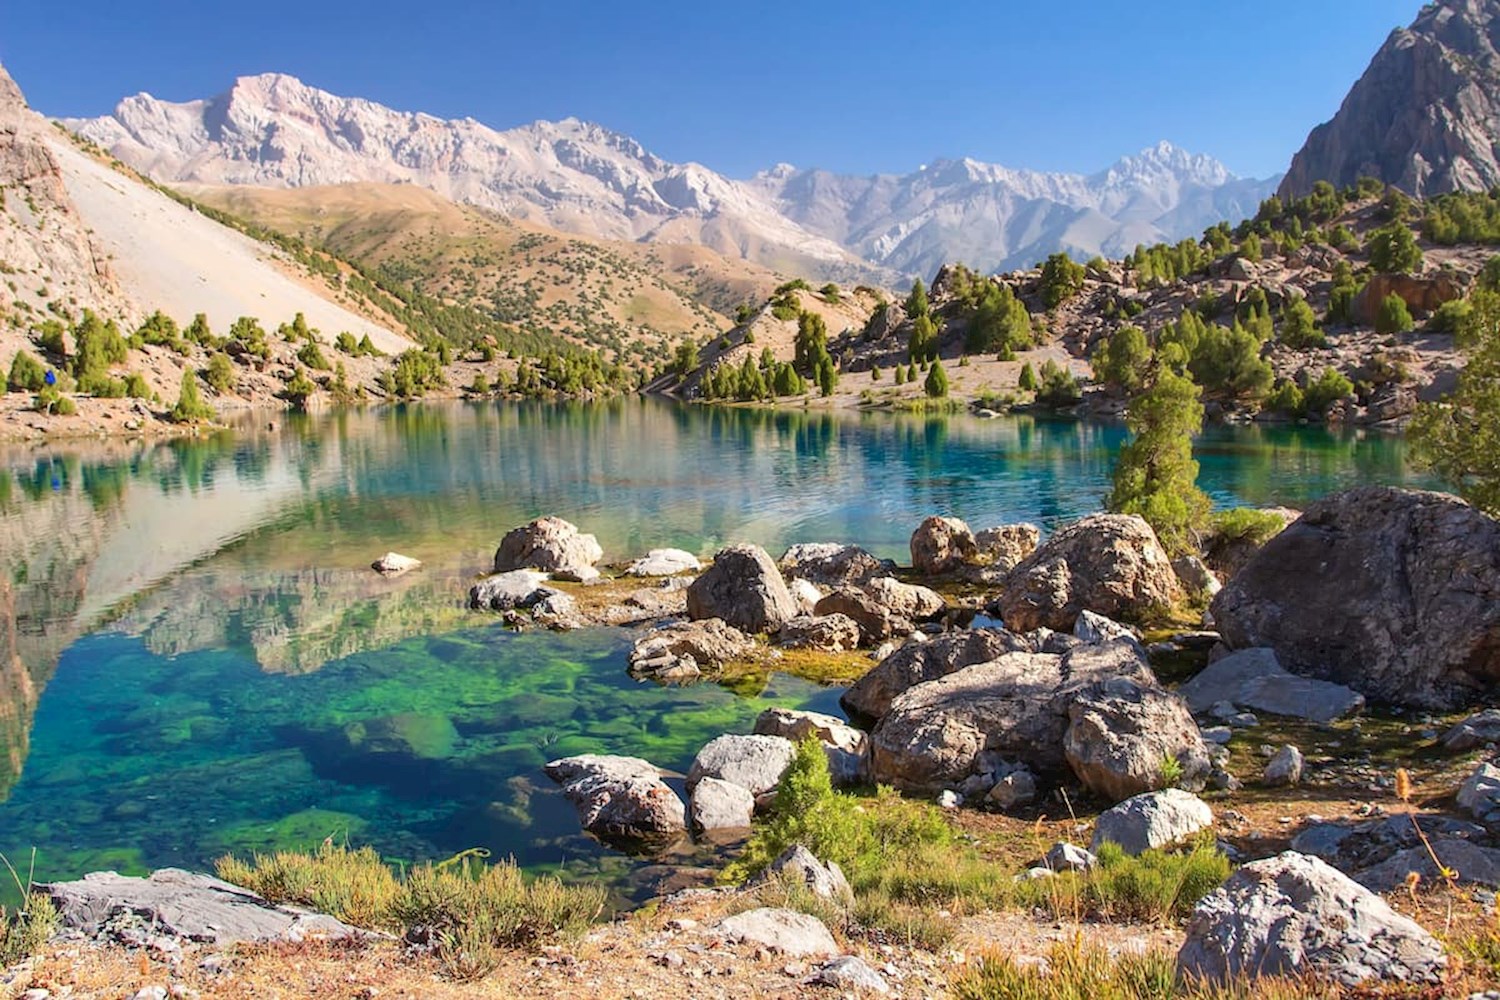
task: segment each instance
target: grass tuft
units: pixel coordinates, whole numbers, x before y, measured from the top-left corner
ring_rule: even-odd
[[[464,981],[480,977],[497,967],[506,950],[533,945],[556,935],[578,933],[601,916],[608,896],[603,888],[566,885],[551,875],[528,880],[511,861],[490,865],[473,855],[463,855],[442,864],[422,864],[399,879],[370,847],[353,850],[327,844],[314,853],[283,852],[254,856],[248,863],[228,855],[215,862],[220,878],[249,889],[274,902],[306,906],[364,928],[418,936],[430,942],[446,973]]]

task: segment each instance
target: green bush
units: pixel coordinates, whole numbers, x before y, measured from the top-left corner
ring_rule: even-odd
[[[381,385],[392,395],[406,399],[417,398],[446,383],[440,358],[427,351],[418,349],[408,349],[399,356],[390,370],[381,376]]]
[[[215,352],[211,358],[204,374],[204,378],[208,385],[221,395],[230,391],[235,381],[233,366],[227,355],[222,352]]]
[[[342,331],[335,337],[335,347],[343,353],[353,356],[357,356],[359,352],[359,345],[352,334],[347,331]]]
[[[1048,309],[1052,309],[1077,294],[1082,288],[1086,272],[1083,266],[1075,262],[1065,253],[1053,253],[1044,263],[1040,279],[1040,290],[1044,304]]]
[[[1289,379],[1284,379],[1277,382],[1273,390],[1263,401],[1263,407],[1270,412],[1280,413],[1290,416],[1300,416],[1305,410],[1305,400],[1303,391],[1296,383]]]
[[[76,414],[76,406],[72,399],[62,394],[56,386],[46,386],[36,396],[32,408],[37,412],[65,416]]]
[[[1283,307],[1281,316],[1280,339],[1283,344],[1294,349],[1320,348],[1326,345],[1326,339],[1323,333],[1317,326],[1315,314],[1304,298],[1291,298]]]
[[[9,371],[7,386],[10,391],[21,392],[39,392],[45,387],[46,370],[41,361],[22,349],[15,355]]]
[[[1473,314],[1472,304],[1467,299],[1457,299],[1443,303],[1433,313],[1426,326],[1427,331],[1437,333],[1458,334],[1466,328]]]
[[[1201,390],[1191,380],[1163,366],[1158,372],[1153,386],[1130,401],[1126,421],[1135,438],[1121,449],[1113,474],[1113,487],[1105,502],[1110,512],[1141,515],[1152,527],[1169,553],[1175,556],[1194,550],[1197,533],[1205,523],[1211,507],[1209,497],[1195,486],[1199,467],[1192,454],[1192,436],[1201,430],[1204,409],[1200,400]]]
[[[1036,401],[1042,405],[1053,408],[1064,408],[1078,403],[1082,397],[1082,390],[1078,380],[1070,371],[1049,358],[1044,361],[1040,374],[1041,382],[1036,394]]]
[[[152,392],[144,377],[139,372],[131,372],[126,375],[124,382],[124,392],[127,397],[140,399],[151,399]]]
[[[0,905],[0,969],[6,968],[39,954],[48,941],[60,928],[59,914],[49,897],[41,893],[27,892],[25,906],[9,912]]]
[[[1128,324],[1120,327],[1095,353],[1092,362],[1095,379],[1113,389],[1130,395],[1140,388],[1152,362],[1153,354],[1144,332],[1136,326]]]
[[[1377,333],[1385,335],[1410,332],[1414,327],[1414,322],[1406,303],[1401,296],[1393,292],[1385,297],[1380,304],[1375,321],[1375,329]]]
[[[296,356],[299,362],[312,370],[326,371],[331,370],[332,366],[325,357],[318,342],[314,339],[310,339],[297,351]]]
[[[949,382],[940,361],[934,361],[930,369],[924,384],[924,389],[928,397],[934,399],[944,398],[948,395],[949,387]]]
[[[1372,233],[1368,243],[1371,267],[1379,273],[1412,273],[1421,268],[1423,255],[1410,229],[1402,222],[1394,222]]]
[[[1274,512],[1246,507],[1239,507],[1214,512],[1210,518],[1210,533],[1217,539],[1223,541],[1246,542],[1258,547],[1282,531],[1286,525],[1282,517]]]
[[[284,384],[280,396],[298,408],[305,408],[308,401],[316,392],[318,387],[307,375],[299,365],[294,370],[293,377]]]
[[[252,890],[275,903],[293,903],[332,915],[352,925],[399,934],[418,927],[429,934],[439,960],[449,975],[462,980],[476,979],[495,969],[508,949],[533,947],[555,936],[579,933],[603,915],[608,895],[601,887],[565,885],[552,875],[529,879],[511,862],[487,865],[467,853],[442,864],[419,864],[399,880],[373,850],[325,846],[313,854],[293,853],[257,854],[247,863],[228,855],[215,862],[219,877]]]
[[[194,423],[200,421],[210,421],[216,418],[215,411],[201,400],[198,390],[196,376],[192,369],[186,369],[183,373],[178,401],[169,412],[169,419],[175,423]]]
[[[1304,411],[1322,416],[1334,402],[1350,397],[1353,393],[1354,387],[1350,380],[1333,368],[1325,368],[1319,378],[1309,383],[1304,391]]]
[[[1031,363],[1028,361],[1023,364],[1018,377],[1018,388],[1023,391],[1037,391],[1039,383],[1035,371]]]

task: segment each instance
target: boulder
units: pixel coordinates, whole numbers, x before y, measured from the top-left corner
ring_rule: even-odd
[[[764,550],[754,545],[734,545],[721,550],[715,557],[713,565],[699,576],[688,589],[687,605],[689,616],[694,619],[719,618],[731,625],[751,634],[772,632],[797,614],[795,604],[778,569]]]
[[[90,873],[75,881],[37,885],[56,905],[63,926],[92,938],[120,930],[123,922],[145,929],[150,933],[195,942],[215,944],[279,942],[367,937],[369,932],[357,930],[332,917],[287,905],[276,905],[250,891],[205,874],[164,867],[144,878],[123,876],[111,871]]]
[[[1491,708],[1472,714],[1450,728],[1442,737],[1442,742],[1445,749],[1451,752],[1463,752],[1500,742],[1500,710]]]
[[[844,991],[845,994],[889,994],[890,988],[883,977],[861,958],[851,955],[845,955],[834,959],[821,967],[813,977],[812,982]]]
[[[793,579],[787,581],[788,590],[793,599],[796,610],[797,616],[814,616],[817,602],[825,595],[817,586],[806,579]]]
[[[966,523],[957,518],[930,516],[921,523],[910,538],[909,547],[913,569],[924,576],[934,576],[951,572],[974,559],[978,551],[975,537]]]
[[[1211,613],[1230,648],[1272,647],[1282,665],[1295,673],[1346,684],[1370,698],[1441,711],[1464,706],[1490,693],[1500,675],[1500,524],[1462,501],[1443,494],[1368,486],[1327,497],[1265,545],[1213,600]]]
[[[1084,643],[1098,643],[1119,640],[1126,640],[1139,643],[1139,638],[1134,630],[1111,619],[1087,610],[1080,613],[1072,631],[1073,636]]]
[[[1377,893],[1400,887],[1409,872],[1417,871],[1425,878],[1437,875],[1429,856],[1423,861],[1429,846],[1442,857],[1468,853],[1467,863],[1478,857],[1455,845],[1469,845],[1473,840],[1488,838],[1485,826],[1437,815],[1400,813],[1388,817],[1358,822],[1346,820],[1315,822],[1298,832],[1291,842],[1291,850],[1320,858]],[[1488,859],[1481,868],[1471,863],[1455,864],[1460,881],[1484,881],[1486,875],[1495,873]]]
[[[831,716],[812,712],[773,707],[765,709],[756,720],[753,734],[782,737],[795,743],[808,738],[816,739],[823,745],[828,761],[832,781],[836,785],[864,784],[869,780],[870,746],[867,734]]]
[[[1102,514],[1082,519],[1061,530],[1011,571],[993,608],[1010,631],[1025,632],[1042,626],[1061,631],[1071,631],[1080,613],[1086,609],[1118,620],[1136,620],[1177,602],[1182,594],[1168,557],[1150,526],[1139,516]]]
[[[1221,702],[1278,715],[1325,723],[1361,712],[1365,705],[1364,697],[1346,686],[1294,675],[1282,668],[1274,650],[1267,648],[1254,648],[1239,651],[1215,661],[1180,687],[1178,692],[1195,714],[1204,715]]]
[[[1172,568],[1179,581],[1189,594],[1214,596],[1222,587],[1220,580],[1202,559],[1198,555],[1188,554],[1172,559]]]
[[[774,792],[795,755],[794,743],[782,737],[761,735],[723,735],[707,743],[694,758],[687,776],[687,786],[690,792],[701,778],[713,777],[732,782],[745,788],[759,799]]]
[[[978,560],[997,573],[1007,573],[1036,550],[1040,541],[1040,529],[1035,525],[1027,522],[993,527],[981,530],[975,536]]]
[[[544,772],[562,786],[563,793],[574,805],[584,829],[601,836],[631,839],[653,838],[680,833],[685,830],[685,808],[681,799],[661,778],[660,769],[640,758],[588,754],[559,759],[545,765]]]
[[[1500,823],[1500,768],[1490,763],[1480,763],[1460,787],[1456,797],[1458,805],[1475,817],[1486,823]]]
[[[421,561],[411,557],[392,552],[388,552],[377,559],[371,564],[373,570],[385,577],[393,577],[401,575],[421,566]]]
[[[701,562],[692,554],[679,548],[652,549],[643,557],[632,562],[625,570],[625,575],[637,577],[665,577],[701,570]]]
[[[1374,326],[1382,303],[1391,294],[1399,296],[1412,311],[1432,312],[1446,302],[1464,297],[1467,293],[1468,278],[1453,272],[1440,271],[1433,274],[1420,276],[1402,273],[1374,273],[1369,276],[1366,284],[1355,297],[1351,307],[1352,314],[1362,326]]]
[[[1028,769],[1023,767],[1006,774],[993,783],[986,795],[986,800],[1002,810],[1014,809],[1029,805],[1035,801],[1037,794],[1037,784],[1035,775]]]
[[[844,587],[821,599],[815,607],[816,615],[843,614],[854,620],[860,627],[863,643],[874,644],[892,636],[911,633],[918,623],[936,618],[946,607],[942,597],[926,587],[904,584],[891,577],[878,577],[861,588]]]
[[[683,679],[696,676],[704,670],[716,670],[728,663],[744,660],[756,652],[756,645],[750,637],[719,619],[711,618],[699,621],[671,623],[651,630],[637,639],[628,655],[628,670],[635,676],[648,676],[663,679]]]
[[[1416,923],[1394,912],[1385,901],[1317,858],[1291,851],[1245,865],[1196,906],[1176,962],[1180,973],[1217,983],[1263,976],[1299,976],[1311,972],[1351,986],[1368,981],[1430,982],[1438,980],[1446,963],[1440,944]]]
[[[1026,639],[1001,629],[975,629],[942,634],[925,642],[909,642],[898,648],[855,682],[841,697],[841,703],[847,711],[871,719],[877,719],[885,714],[896,697],[913,686],[948,675],[964,667],[993,660],[1008,652],[1032,652],[1034,647]]]
[[[1093,690],[1080,696],[1069,705],[1069,724],[1064,737],[1064,753],[1073,772],[1086,787],[1114,803],[1164,786],[1163,761],[1170,758],[1180,765],[1179,784],[1187,788],[1201,788],[1212,768],[1207,748],[1187,707],[1177,696],[1125,677],[1110,678]]]
[[[836,614],[814,616],[798,615],[782,625],[777,635],[777,643],[783,647],[794,649],[809,649],[827,652],[840,652],[857,649],[861,639],[861,631],[858,624],[846,615]]]
[[[763,884],[772,878],[805,886],[815,897],[848,904],[853,902],[854,894],[840,866],[835,862],[822,862],[804,846],[796,844],[784,850],[751,885]]]
[[[794,911],[780,908],[758,908],[726,918],[718,926],[720,933],[731,942],[754,945],[790,957],[827,957],[837,955],[840,949],[825,925],[815,917]]]
[[[1066,842],[1058,842],[1049,849],[1045,857],[1045,867],[1054,872],[1069,871],[1087,872],[1097,866],[1097,857],[1090,851]]]
[[[1146,850],[1174,845],[1213,825],[1213,814],[1208,805],[1191,793],[1180,789],[1172,788],[1137,795],[1118,804],[1101,814],[1097,820],[1091,848],[1096,853],[1104,842],[1113,842],[1130,855],[1138,855]]]
[[[689,796],[689,806],[694,830],[705,831],[748,829],[751,825],[755,806],[755,797],[749,790],[737,784],[712,777],[704,777],[697,782]]]
[[[486,609],[498,611],[530,610],[546,603],[554,612],[572,604],[572,598],[560,590],[545,585],[547,574],[529,570],[516,570],[487,576],[471,587],[469,594],[469,607],[476,609]]]
[[[1263,780],[1266,785],[1274,787],[1300,784],[1304,767],[1304,757],[1299,748],[1292,745],[1284,745],[1269,761],[1264,771]]]
[[[847,586],[860,587],[876,577],[889,575],[896,568],[892,561],[879,559],[858,546],[833,543],[804,543],[791,546],[782,556],[778,564],[787,581],[803,580],[820,587],[835,588]]]
[[[510,531],[503,537],[494,559],[495,573],[505,573],[513,570],[534,569],[553,574],[559,578],[585,582],[599,577],[595,565],[604,555],[594,535],[580,533],[575,525],[560,518],[548,516],[537,519]]]
[[[1125,642],[1080,647],[1063,655],[1011,652],[913,687],[896,697],[871,734],[873,773],[877,780],[907,791],[932,792],[958,785],[981,769],[981,754],[988,751],[1015,759],[1041,772],[1061,772],[1065,766],[1063,743],[1070,703],[1091,687],[1118,675],[1149,686],[1156,680],[1137,650]]]

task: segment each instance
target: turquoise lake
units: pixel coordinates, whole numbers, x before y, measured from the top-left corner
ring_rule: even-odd
[[[905,562],[908,534],[929,513],[957,514],[975,527],[1027,519],[1049,527],[1100,507],[1123,427],[1019,416],[996,419],[682,407],[644,399],[603,404],[438,404],[294,417],[205,439],[149,444],[90,442],[0,449],[0,852],[25,863],[35,847],[39,878],[69,877],[98,868],[206,867],[222,852],[315,847],[325,839],[374,846],[393,860],[441,859],[472,847],[635,891],[652,872],[650,859],[627,859],[580,834],[575,814],[538,769],[545,760],[577,752],[625,752],[683,771],[700,745],[723,731],[747,731],[761,708],[774,703],[837,713],[837,690],[774,674],[760,691],[642,685],[625,675],[626,630],[515,634],[461,605],[470,581],[485,570],[503,532],[537,515],[557,514],[598,535],[610,562],[669,545],[708,555],[728,541],[756,541],[774,554],[797,541],[849,541]],[[1299,505],[1357,483],[1425,483],[1397,437],[1303,427],[1212,427],[1197,444],[1201,484],[1219,505]],[[390,582],[369,571],[370,560],[390,549],[423,559],[424,569]]]

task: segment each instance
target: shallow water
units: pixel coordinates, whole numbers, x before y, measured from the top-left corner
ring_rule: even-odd
[[[1114,425],[1060,421],[702,409],[633,400],[602,405],[444,404],[322,415],[203,440],[132,446],[89,443],[0,453],[0,851],[15,859],[36,846],[41,877],[66,877],[97,868],[203,867],[223,851],[315,846],[325,839],[372,844],[394,859],[442,858],[471,847],[624,885],[639,867],[579,834],[575,814],[538,769],[548,758],[586,751],[635,754],[680,771],[714,734],[744,730],[770,702],[836,712],[837,692],[778,675],[756,694],[708,685],[669,689],[632,682],[623,671],[627,632],[515,635],[462,608],[462,595],[508,527],[553,512],[597,533],[610,560],[669,545],[709,555],[723,542],[753,540],[774,553],[796,541],[848,540],[900,559],[913,526],[929,512],[955,513],[977,527],[1026,519],[1049,525],[1098,509],[1124,429]],[[1302,504],[1333,490],[1365,482],[1418,483],[1399,438],[1300,428],[1215,428],[1197,444],[1202,484],[1219,504]],[[424,569],[392,582],[369,572],[368,561],[390,548],[424,559]]]

